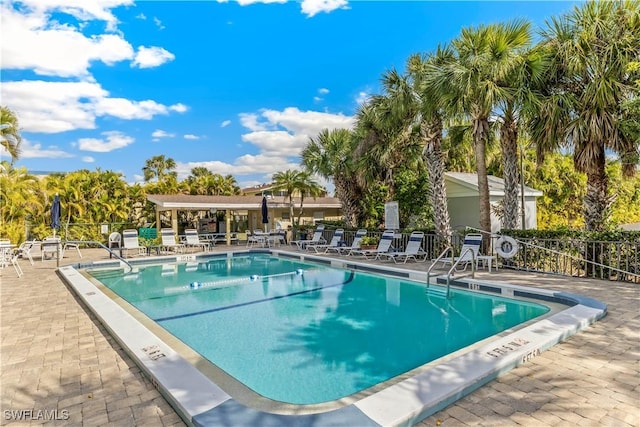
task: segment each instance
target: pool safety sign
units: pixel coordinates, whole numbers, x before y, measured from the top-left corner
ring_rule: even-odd
[[[399,221],[399,206],[397,201],[394,201],[385,203],[385,229],[392,230],[400,230]]]

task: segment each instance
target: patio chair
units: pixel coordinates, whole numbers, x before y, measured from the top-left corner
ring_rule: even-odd
[[[313,248],[317,254],[321,252],[326,253],[330,249],[334,249],[339,248],[339,245],[342,240],[344,233],[344,229],[340,228],[335,230],[334,234],[331,240],[328,244],[322,244],[308,245],[307,247],[308,249]]]
[[[51,236],[45,238],[41,243],[41,260],[43,261],[47,259],[55,259],[57,258],[62,259],[64,250],[61,241],[60,237],[55,237]]]
[[[457,261],[459,266],[463,267],[462,270],[465,270],[470,263],[477,262],[476,258],[479,254],[480,249],[482,242],[482,234],[478,233],[471,233],[466,235],[458,257],[444,258],[440,261],[445,265],[454,265]]]
[[[175,236],[174,232],[172,228],[162,228],[161,231],[161,246],[160,250],[165,253],[170,252],[179,253],[184,252],[185,245],[177,242]]]
[[[12,248],[10,242],[5,242],[0,243],[0,268],[3,268],[9,265],[12,265],[19,279],[23,275],[23,271],[18,263],[18,252]]]
[[[367,233],[366,228],[357,230],[353,240],[351,246],[345,247],[329,248],[328,251],[335,251],[339,254],[344,255],[351,255],[353,251],[356,251],[360,249],[360,242]]]
[[[247,247],[252,247],[255,245],[259,245],[264,247],[267,243],[268,234],[261,230],[256,229],[252,231],[254,232],[247,231]]]
[[[319,224],[316,229],[311,240],[295,240],[291,242],[296,244],[297,248],[301,250],[306,249],[309,245],[322,244],[327,243],[323,236],[323,232],[325,227],[324,224]]]
[[[34,265],[33,254],[41,251],[41,246],[39,241],[35,240],[25,241],[17,248],[16,252],[18,257],[27,258],[32,266]]]
[[[199,236],[197,230],[193,229],[185,229],[185,237],[186,241],[185,246],[187,248],[191,247],[192,248],[199,248],[203,251],[208,251],[210,247],[209,243],[200,241]]]
[[[135,256],[142,256],[147,254],[147,248],[139,245],[138,234],[137,229],[127,229],[122,231],[122,247],[124,255],[127,256],[129,252],[133,252]]]
[[[396,252],[380,253],[379,256],[385,256],[389,259],[397,263],[401,260],[405,263],[410,259],[414,259],[417,263],[421,257],[420,261],[426,261],[427,253],[422,250],[422,242],[424,238],[424,232],[415,231],[411,233],[405,250],[401,252]]]
[[[352,250],[351,253],[353,255],[360,255],[366,258],[375,255],[374,259],[379,259],[381,254],[389,252],[391,245],[392,241],[395,236],[395,232],[392,230],[385,230],[383,233],[381,238],[376,249],[364,249]]]

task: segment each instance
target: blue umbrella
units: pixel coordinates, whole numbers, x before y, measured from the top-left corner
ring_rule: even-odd
[[[261,209],[262,219],[262,224],[267,224],[269,223],[268,210],[267,200],[265,196],[263,196],[262,201]]]
[[[61,212],[60,202],[58,194],[56,194],[53,201],[51,208],[51,226],[54,230],[54,235],[55,237],[55,233],[60,227],[60,210]]]

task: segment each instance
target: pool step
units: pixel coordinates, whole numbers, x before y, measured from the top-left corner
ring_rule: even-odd
[[[431,296],[445,298],[447,297],[447,289],[440,286],[435,286],[431,285],[426,288],[426,295]]]

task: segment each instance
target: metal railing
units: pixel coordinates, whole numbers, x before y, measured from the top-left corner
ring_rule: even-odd
[[[563,239],[517,238],[519,249],[515,256],[510,259],[498,258],[503,268],[514,269],[533,272],[550,273],[576,277],[584,277],[615,281],[621,281],[633,283],[640,283],[640,242],[628,241],[596,241],[572,239]],[[436,259],[442,250],[447,247],[445,241],[434,234],[425,234],[421,249],[427,253],[427,259]],[[411,233],[402,233],[393,242],[393,247],[401,249],[405,247]],[[451,247],[458,249],[462,246],[465,232],[453,234]],[[356,231],[345,231],[344,238],[347,245],[351,245]],[[501,235],[490,234],[492,252],[495,256],[495,242]],[[382,231],[370,231],[368,235],[381,236]],[[325,231],[327,238],[332,235],[333,231]],[[473,228],[468,228],[474,232],[481,231]]]

